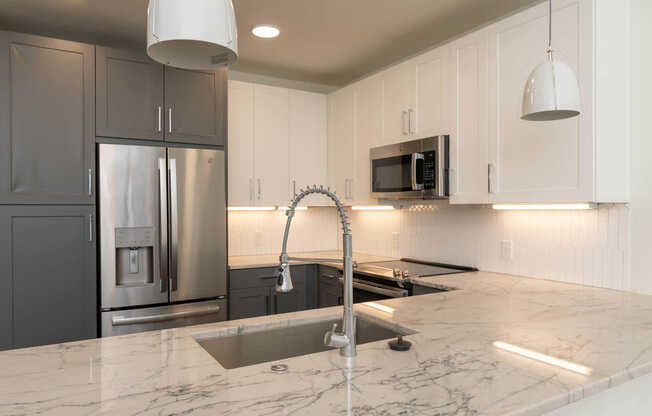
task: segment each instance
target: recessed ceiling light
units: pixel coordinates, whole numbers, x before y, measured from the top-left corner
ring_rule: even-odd
[[[262,38],[274,38],[280,35],[280,30],[276,27],[272,25],[262,24],[264,25],[257,25],[252,29],[252,33],[256,36]]]

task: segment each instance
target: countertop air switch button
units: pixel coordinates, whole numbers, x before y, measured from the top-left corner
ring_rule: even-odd
[[[398,336],[396,340],[392,340],[388,342],[389,348],[395,351],[407,351],[411,348],[411,344],[409,341],[403,340],[403,336]]]

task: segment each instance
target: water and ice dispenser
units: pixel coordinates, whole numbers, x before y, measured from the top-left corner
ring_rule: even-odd
[[[154,260],[155,238],[155,231],[154,227],[126,227],[115,229],[115,246],[116,254],[115,259],[116,263],[115,272],[117,286],[139,286],[153,284],[154,280]]]

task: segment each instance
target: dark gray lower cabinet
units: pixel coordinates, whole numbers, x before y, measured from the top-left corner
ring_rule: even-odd
[[[320,308],[325,307],[343,305],[343,291],[342,286],[339,281],[340,271],[334,268],[324,266],[320,266],[319,271],[318,305]]]
[[[232,320],[279,313],[287,313],[307,309],[315,295],[307,293],[306,276],[306,270],[315,270],[310,266],[293,266],[291,270],[294,290],[287,293],[276,293],[275,288],[278,267],[231,270],[229,274],[229,319]]]
[[[92,338],[97,336],[96,249],[94,226],[95,206],[0,206],[0,349],[17,348]]]
[[[287,293],[276,293],[274,288],[272,288],[273,296],[273,308],[272,310],[273,314],[294,312],[304,310],[306,309],[306,289],[304,284],[294,284],[294,290]]]
[[[252,287],[254,288],[236,289],[231,291],[229,297],[230,319],[242,319],[270,314],[269,313],[270,305],[270,292],[268,287]]]

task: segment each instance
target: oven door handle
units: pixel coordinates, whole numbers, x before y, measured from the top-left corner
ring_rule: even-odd
[[[423,167],[424,157],[423,153],[412,153],[411,162],[411,186],[413,191],[424,190],[424,183],[417,183],[417,169],[418,161],[421,160]]]
[[[395,298],[405,297],[408,296],[408,291],[404,289],[400,289],[387,286],[380,286],[368,284],[358,279],[353,279],[352,286],[353,284],[353,288],[363,290],[368,292]],[[338,279],[343,283],[343,278]]]

